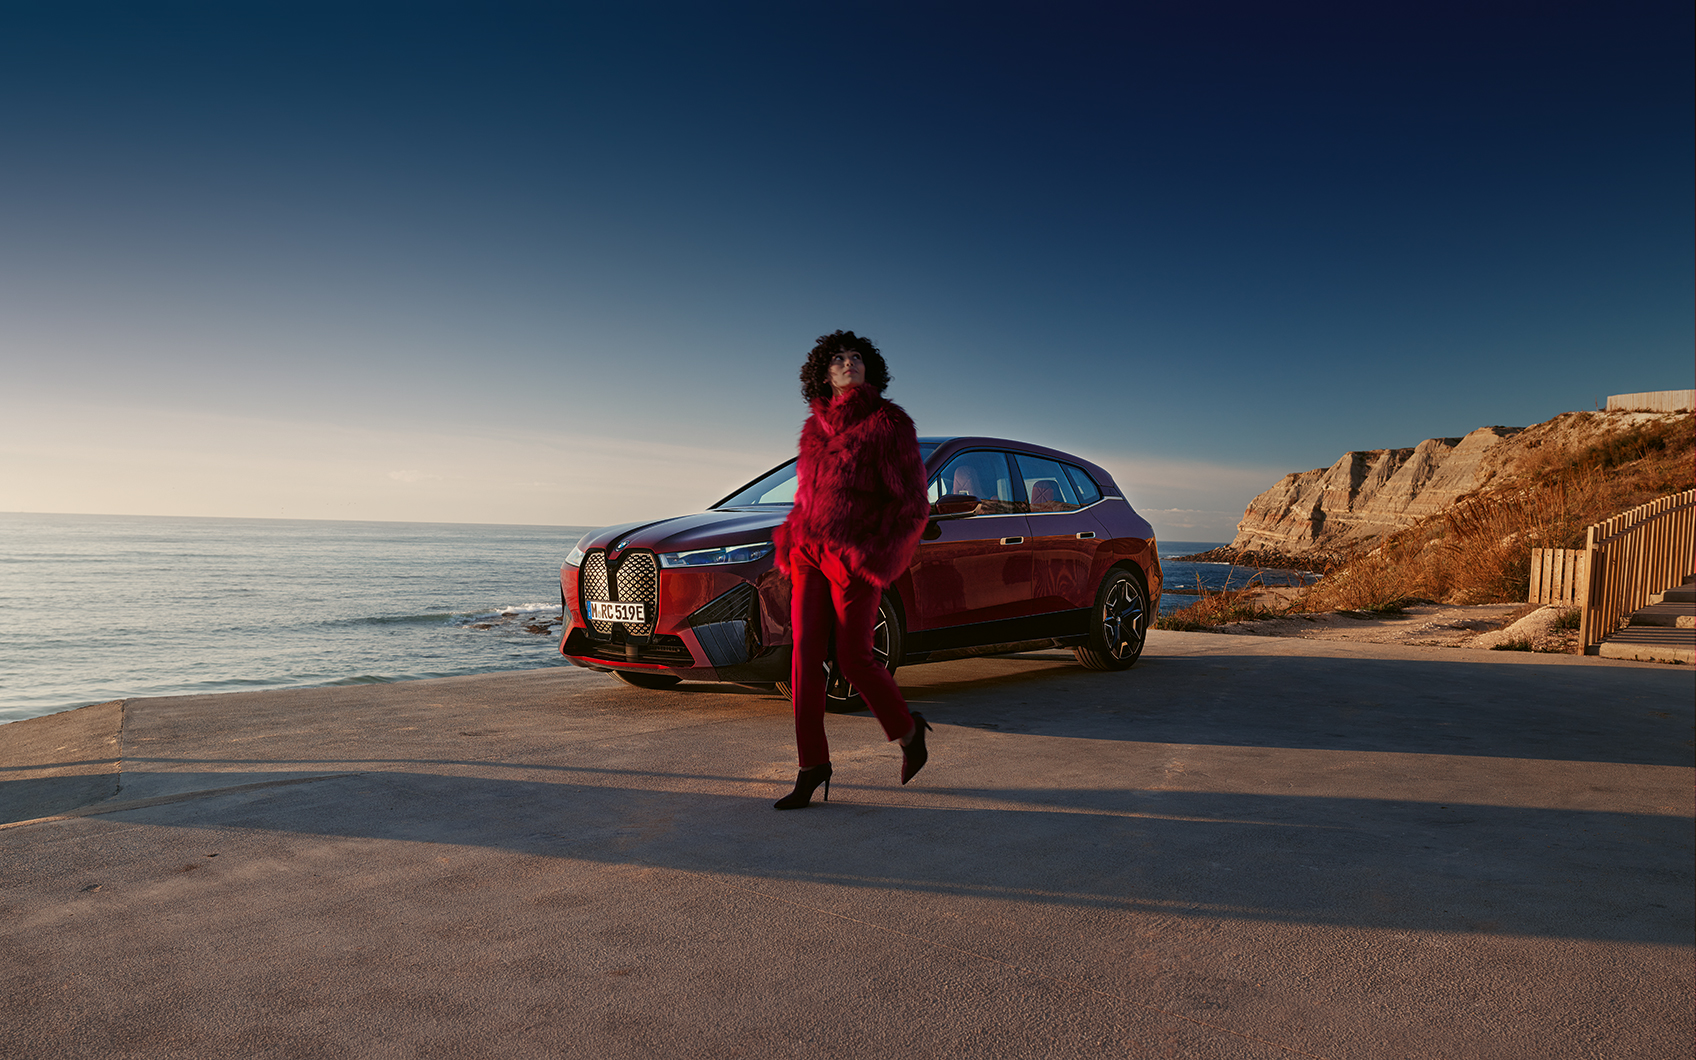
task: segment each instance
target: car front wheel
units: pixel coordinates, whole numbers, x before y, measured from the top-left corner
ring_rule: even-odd
[[[887,595],[882,598],[873,628],[872,645],[874,657],[892,675],[895,671],[901,658],[903,633],[899,613],[891,598]],[[826,711],[833,713],[850,713],[868,709],[859,693],[838,671],[833,652],[824,665],[826,688]],[[793,700],[791,682],[779,682],[774,688],[781,697]]]
[[[1122,568],[1114,568],[1106,577],[1099,588],[1092,618],[1089,644],[1075,647],[1074,652],[1079,662],[1087,669],[1109,671],[1126,669],[1134,665],[1142,652],[1149,621],[1147,593],[1139,576]]]

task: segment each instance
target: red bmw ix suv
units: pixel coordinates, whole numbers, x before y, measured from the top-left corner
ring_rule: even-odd
[[[886,589],[877,621],[873,645],[886,667],[1068,645],[1088,668],[1118,671],[1136,663],[1162,582],[1154,534],[1106,472],[1088,461],[1040,446],[992,437],[922,438],[932,514],[910,569]],[[789,582],[776,568],[771,531],[786,518],[797,486],[793,459],[755,480],[699,514],[602,528],[580,539],[561,569],[564,630],[560,651],[576,665],[609,672],[640,688],[666,688],[686,679],[742,683],[788,691],[791,645]],[[832,672],[828,695],[837,709],[855,709],[859,698],[849,685]]]

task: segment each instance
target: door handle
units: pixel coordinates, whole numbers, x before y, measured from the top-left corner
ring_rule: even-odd
[[[1024,538],[1022,537],[1008,537],[1000,539],[1000,544],[1005,545],[1012,545],[1023,544]]]
[[[1084,531],[1076,534],[1077,539],[1092,539],[1096,537],[1096,533],[1092,531]]]

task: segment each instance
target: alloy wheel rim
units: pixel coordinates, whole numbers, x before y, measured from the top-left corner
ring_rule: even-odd
[[[887,671],[889,655],[888,617],[885,607],[880,605],[873,630],[872,644],[874,660]],[[829,699],[845,702],[853,698],[857,690],[842,676],[832,660],[828,660],[824,663],[826,674],[826,694]]]
[[[1145,622],[1145,612],[1140,593],[1128,579],[1119,582],[1111,589],[1103,607],[1103,631],[1108,653],[1117,659],[1126,658],[1140,648]]]

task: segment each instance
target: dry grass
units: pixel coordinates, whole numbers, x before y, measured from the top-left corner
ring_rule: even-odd
[[[1357,610],[1385,612],[1419,601],[1471,604],[1520,601],[1528,591],[1531,549],[1582,547],[1585,527],[1635,506],[1696,485],[1696,436],[1691,415],[1683,415],[1639,424],[1574,452],[1554,448],[1531,465],[1522,465],[1511,479],[1471,496],[1442,513],[1379,541],[1376,546],[1333,567],[1296,606],[1305,611]]]
[[[1209,591],[1203,590],[1196,603],[1165,616],[1157,617],[1153,625],[1158,629],[1189,631],[1203,630],[1227,623],[1278,617],[1288,612],[1288,608],[1267,607],[1256,587],[1235,590]]]
[[[1332,561],[1317,584],[1292,599],[1263,596],[1256,587],[1216,592],[1203,589],[1195,604],[1155,620],[1155,629],[1203,630],[1227,623],[1279,617],[1287,614],[1340,611],[1396,615],[1413,603],[1476,604],[1514,602],[1526,599],[1532,548],[1581,548],[1586,527],[1644,502],[1696,486],[1696,420],[1686,414],[1641,423],[1574,450],[1551,445],[1534,460],[1519,465],[1514,474],[1439,514],[1378,541],[1372,548]],[[1533,650],[1517,643],[1499,650]]]

